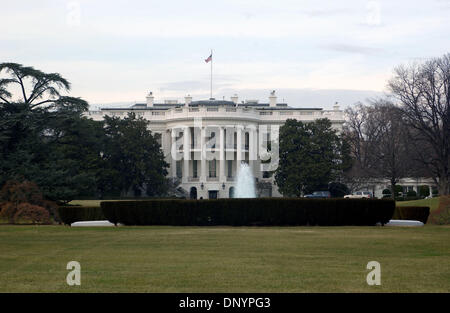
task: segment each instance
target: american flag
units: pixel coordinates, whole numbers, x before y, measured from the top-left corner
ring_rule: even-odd
[[[208,63],[208,62],[212,61],[212,53],[206,60],[205,58],[205,62]]]

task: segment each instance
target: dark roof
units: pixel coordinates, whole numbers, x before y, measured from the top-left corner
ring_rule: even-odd
[[[248,103],[241,103],[237,105],[240,107],[268,107],[271,105],[268,103],[255,103],[252,102]],[[279,107],[286,107],[288,106],[287,103],[277,103],[276,106]]]
[[[269,106],[269,103],[256,103],[250,102],[252,103],[239,103],[238,106],[241,107],[262,107]]]
[[[236,105],[239,107],[252,107],[256,109],[263,110],[324,110],[321,108],[306,108],[290,107],[285,103],[277,103],[275,107],[270,107],[270,103],[261,103],[249,102],[247,103],[240,103]],[[147,107],[147,103],[137,103],[127,108],[101,108],[101,110],[159,110],[168,109],[174,107],[183,107],[186,105],[183,103],[154,103],[152,107]],[[224,100],[219,100],[204,100],[194,101],[189,104],[190,107],[207,106],[219,106],[223,105],[228,106],[236,106],[235,102]]]
[[[132,106],[131,107],[131,108],[135,108],[146,107],[146,104],[142,103],[137,103]]]
[[[155,103],[154,102],[153,107],[158,107],[163,108],[168,107],[166,108],[180,106],[184,106],[184,103]],[[133,108],[146,108],[147,106],[147,104],[145,103],[137,103],[130,107]]]
[[[285,106],[287,107],[281,107],[277,106],[279,107],[265,107],[259,108],[257,109],[264,110],[309,110],[307,111],[314,110],[324,110],[321,108],[305,108],[291,107]]]
[[[198,101],[194,101],[189,104],[189,106],[219,106],[223,105],[230,106],[236,106],[234,102],[225,100],[202,100]]]
[[[144,107],[138,106],[140,107],[136,107],[132,106],[134,107],[120,108],[100,108],[101,111],[120,111],[126,111],[143,110],[167,110],[170,108],[158,107]]]
[[[186,105],[183,103],[154,103],[153,106],[156,107],[163,107],[161,108],[168,107],[175,107],[179,106],[178,107]]]

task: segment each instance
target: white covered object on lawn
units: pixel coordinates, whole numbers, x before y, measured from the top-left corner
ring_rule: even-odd
[[[416,220],[390,220],[389,222],[384,225],[387,226],[424,226],[424,223],[421,222]]]
[[[103,226],[101,227],[110,226],[115,226],[115,225],[107,220],[101,220],[99,221],[87,221],[75,222],[70,225],[73,227],[82,227],[99,226]]]

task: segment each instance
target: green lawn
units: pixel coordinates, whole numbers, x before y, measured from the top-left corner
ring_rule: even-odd
[[[419,228],[378,227],[151,227],[81,228],[73,228],[62,226],[20,226],[2,225],[0,229],[0,292],[271,292],[450,292],[450,226],[427,226]],[[81,262],[81,286],[69,287],[66,283],[66,264],[73,260]],[[366,282],[367,263],[373,260],[381,263],[381,286],[368,286]]]
[[[426,206],[430,207],[430,211],[432,211],[438,208],[439,204],[439,197],[434,197],[436,198],[418,200],[406,201],[397,201],[396,204],[398,206]]]

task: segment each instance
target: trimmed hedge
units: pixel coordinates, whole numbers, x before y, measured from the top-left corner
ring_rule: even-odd
[[[59,206],[58,209],[59,216],[64,224],[69,225],[75,222],[80,221],[106,220],[107,219],[104,215],[101,207],[74,206]]]
[[[111,222],[115,224],[121,223],[127,225],[177,225],[181,226],[194,225],[229,225],[233,226],[270,225],[288,226],[305,225],[374,225],[378,223],[386,224],[391,218],[395,208],[394,200],[360,199],[314,199],[292,198],[258,198],[254,199],[226,199],[204,200],[175,200],[159,199],[144,201],[116,201],[100,202],[105,217]]]
[[[392,219],[405,220],[417,220],[422,222],[426,224],[428,217],[430,213],[430,209],[429,207],[421,206],[398,206],[400,207],[396,207],[393,215]]]

